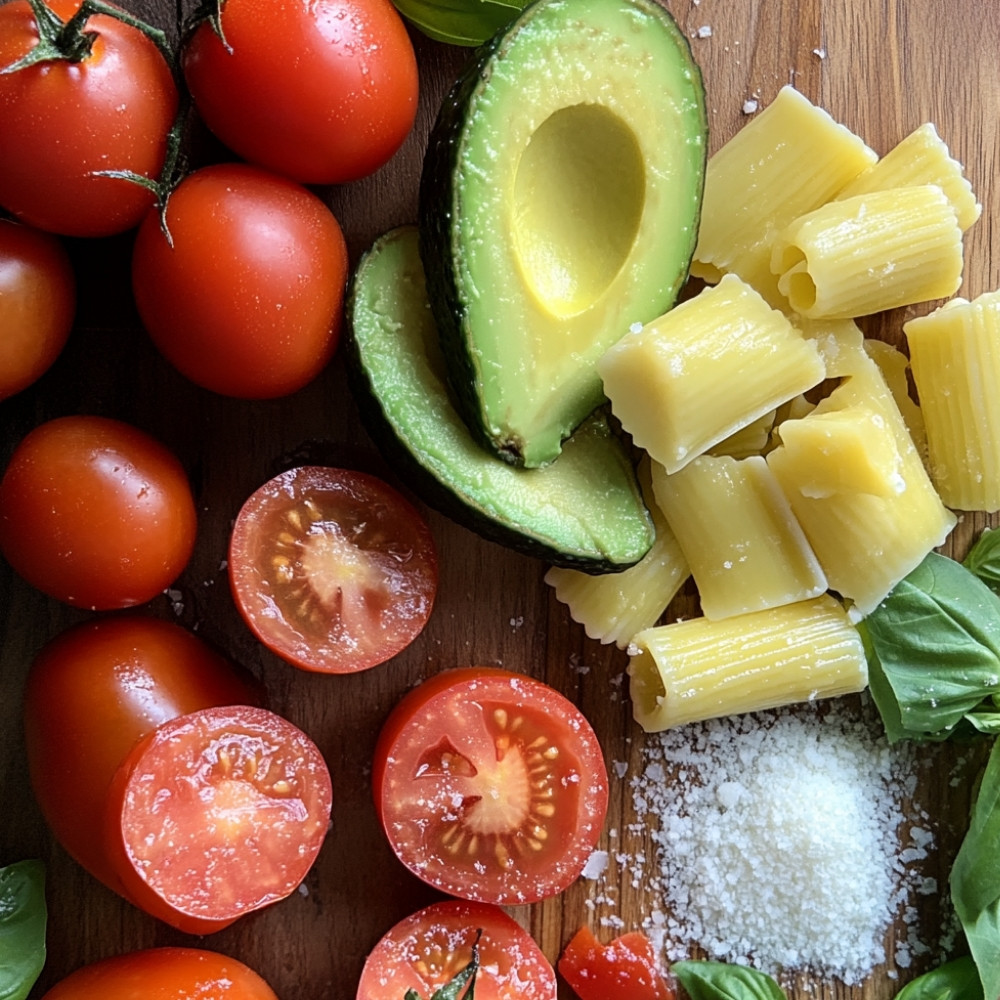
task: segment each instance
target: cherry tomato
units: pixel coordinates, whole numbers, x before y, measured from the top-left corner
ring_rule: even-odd
[[[75,313],[76,297],[75,276],[67,253],[56,237],[31,227],[0,218],[0,400],[6,399],[33,383],[50,367],[62,350],[70,333]]]
[[[239,156],[304,183],[329,184],[353,180],[372,173],[396,152],[412,128],[417,108],[418,76],[415,56],[406,28],[390,0],[295,0],[281,5],[274,0],[225,0],[221,12],[222,41],[209,22],[203,22],[191,38],[182,56],[183,72],[197,107],[210,129]]]
[[[555,972],[541,950],[527,932],[500,908],[487,904],[462,901],[446,901],[433,904],[405,918],[388,931],[371,952],[363,969],[356,1000],[400,1000],[412,988],[425,1000],[469,965],[477,931],[482,931],[478,943],[479,967],[474,986],[476,1000],[556,1000]]]
[[[567,945],[559,959],[558,971],[581,1000],[673,1000],[675,992],[666,982],[661,974],[651,941],[642,932],[631,932],[620,936],[603,946],[588,927],[582,927]]]
[[[145,603],[168,587],[187,565],[195,541],[196,513],[188,481],[178,459],[157,441],[135,427],[103,417],[73,416],[54,419],[34,429],[18,444],[0,483],[0,550],[13,568],[28,582],[51,597],[76,606],[100,611]]]
[[[401,651],[421,632],[431,613],[438,580],[437,558],[430,530],[419,512],[394,489],[374,476],[349,470],[310,466],[283,472],[256,491],[239,512],[231,539],[228,566],[236,603],[252,632],[275,653],[301,669],[334,673],[355,672],[383,662]]]
[[[124,758],[140,739],[170,719],[208,706],[258,702],[258,691],[221,656],[178,624],[130,614],[82,623],[52,639],[37,656],[27,678],[24,707],[25,735],[30,777],[35,796],[55,837],[75,860],[115,891],[124,891],[107,857],[103,817],[110,783]]]
[[[140,317],[157,347],[174,366],[195,383],[224,395],[258,399],[282,396],[298,390],[318,375],[331,357],[338,342],[348,262],[345,241],[338,222],[319,198],[296,183],[244,164],[220,164],[201,169],[186,177],[169,197],[166,218],[173,245],[162,231],[159,212],[150,212],[138,231],[133,257],[133,288]]]
[[[258,974],[241,962],[214,952],[193,948],[166,947],[148,949],[108,958],[80,968],[45,993],[43,1000],[156,1000],[261,1000],[277,1000],[276,995]]]
[[[202,934],[223,929],[241,916],[285,898],[299,886],[315,860],[329,827],[332,799],[330,775],[321,753],[311,740],[288,721],[261,708],[240,705],[199,710],[165,723],[137,743],[117,772],[110,791],[106,813],[109,854],[130,898],[145,911],[187,933]]]
[[[156,180],[163,165],[168,131],[177,112],[178,94],[170,69],[158,48],[142,31],[106,14],[93,14],[72,38],[85,46],[78,58],[48,59],[0,75],[0,203],[18,218],[43,229],[72,236],[105,236],[137,226],[154,201],[152,192],[128,180],[95,175],[95,171],[116,170],[131,171]],[[9,67],[38,46],[40,33],[27,0],[13,0],[0,6],[0,67]],[[80,0],[45,0],[49,8],[60,20],[69,20],[80,7]]]
[[[440,672],[407,694],[390,714],[379,736],[373,766],[375,808],[393,849],[406,868],[431,885],[454,896],[504,905],[531,903],[561,892],[580,874],[600,834],[607,808],[608,784],[601,748],[590,724],[571,702],[543,682],[497,668],[474,667]]]

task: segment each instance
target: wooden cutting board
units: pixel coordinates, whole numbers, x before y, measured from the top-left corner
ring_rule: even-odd
[[[609,697],[625,665],[624,654],[589,641],[543,584],[543,564],[495,547],[430,511],[441,560],[441,590],[430,625],[412,647],[389,664],[355,677],[311,676],[288,667],[257,645],[233,608],[223,570],[229,525],[243,500],[270,475],[301,459],[366,469],[398,483],[361,428],[339,358],[315,384],[283,401],[248,403],[215,397],[188,384],[158,357],[139,326],[128,292],[129,236],[72,246],[81,284],[76,329],[60,362],[34,387],[0,406],[0,457],[5,463],[16,441],[42,420],[69,413],[97,413],[132,421],[176,450],[193,479],[201,522],[196,556],[179,583],[183,608],[162,597],[147,610],[195,629],[264,679],[272,707],[312,734],[330,762],[336,794],[333,829],[307,885],[308,890],[203,942],[258,969],[284,1000],[352,998],[366,953],[388,926],[435,897],[396,863],[376,823],[368,788],[370,755],[379,725],[401,692],[432,672],[456,665],[499,664],[543,678],[571,697],[592,720],[610,761],[639,766],[643,736],[632,723],[626,697]],[[713,151],[790,82],[882,152],[924,121],[932,121],[966,170],[985,212],[966,238],[966,297],[1000,286],[1000,3],[984,0],[669,0],[704,72]],[[0,790],[0,863],[39,856],[48,864],[49,959],[34,996],[85,962],[145,946],[192,943],[122,902],[75,865],[50,838],[28,786],[20,728],[20,698],[28,664],[41,645],[71,623],[88,617],[33,592],[3,565],[0,569]],[[413,35],[423,79],[417,128],[390,165],[368,180],[323,193],[345,228],[353,262],[381,231],[415,218],[417,181],[426,138],[441,98],[469,53]],[[622,873],[613,905],[595,901],[596,883],[582,879],[560,898],[514,912],[553,961],[572,932],[587,921],[607,939],[599,919],[614,916],[631,930],[657,902]],[[805,975],[792,990],[804,996],[879,1000],[893,996],[900,984],[877,971],[864,986],[851,989]],[[613,773],[609,829],[625,830],[635,821],[627,781]],[[132,0],[130,7],[176,35],[177,13],[170,0]],[[866,321],[866,332],[898,344],[904,311]],[[961,555],[987,519],[968,514],[955,531],[951,552]],[[942,764],[928,794],[939,809],[956,808]],[[694,613],[693,592],[685,590],[670,613]],[[939,885],[945,886],[950,847],[945,842],[938,865]],[[631,847],[653,850],[640,832]],[[223,155],[207,141],[208,155]]]

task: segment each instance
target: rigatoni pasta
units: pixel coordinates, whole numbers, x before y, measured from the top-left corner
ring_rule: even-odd
[[[841,605],[828,594],[814,599],[716,622],[699,618],[652,628],[636,635],[630,648],[629,676],[634,718],[645,731],[654,732],[700,720],[755,711],[861,691],[868,683],[867,663],[860,637]]]
[[[982,295],[970,302],[957,298],[929,315],[911,320],[903,326],[910,350],[912,370],[924,417],[930,465],[934,482],[945,503],[954,509],[995,511],[1000,509],[1000,290]]]

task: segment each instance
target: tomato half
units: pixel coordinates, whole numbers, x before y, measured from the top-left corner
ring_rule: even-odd
[[[132,285],[141,321],[161,353],[185,376],[200,386],[228,396],[259,399],[283,396],[300,389],[318,375],[334,353],[339,337],[348,264],[346,244],[337,220],[319,197],[292,181],[244,164],[218,164],[190,173],[170,195],[166,215],[172,245],[162,230],[159,211],[151,212],[139,228],[133,252]]]
[[[104,813],[110,783],[123,760],[140,739],[168,720],[207,706],[258,702],[258,689],[224,658],[191,633],[173,623],[134,614],[82,623],[58,635],[41,650],[30,669],[25,687],[24,722],[29,771],[35,796],[53,833],[70,855],[109,887],[121,892],[121,883],[107,859]]]
[[[74,320],[76,301],[76,284],[73,268],[65,249],[56,237],[31,227],[0,218],[0,362],[0,400],[8,398],[36,381],[54,362],[66,343]]]
[[[673,1000],[675,992],[665,981],[660,970],[651,941],[642,932],[630,932],[622,935],[603,946],[588,927],[582,927],[566,946],[558,962],[558,971],[581,1000]]]
[[[271,650],[299,668],[319,672],[342,673],[364,670],[393,657],[417,637],[429,618],[437,588],[438,572],[436,552],[430,530],[422,516],[402,495],[377,477],[351,470],[309,466],[292,469],[270,480],[250,497],[239,512],[230,543],[228,565],[234,599],[251,630]]]
[[[433,904],[405,918],[389,930],[376,945],[366,961],[355,1000],[402,1000],[408,989],[414,989],[425,1000],[469,964],[477,931],[482,931],[478,944],[480,963],[474,986],[476,1000],[556,1000],[556,979],[552,967],[539,947],[527,932],[500,908],[487,904],[463,901],[446,901]]]
[[[331,777],[320,751],[306,735],[285,719],[259,707],[237,706],[203,709],[166,722],[138,743],[120,767],[112,783],[106,814],[109,853],[130,898],[145,911],[187,933],[202,934],[223,929],[241,916],[287,897],[299,886],[315,860],[328,830],[332,801]]]
[[[259,1000],[277,1000],[276,995],[258,974],[240,961],[217,953],[200,949],[171,947],[147,949],[105,959],[78,969],[44,994],[43,1000],[155,1000]]]
[[[601,749],[590,723],[568,699],[543,682],[501,669],[477,667],[442,671],[407,694],[390,714],[378,738],[373,768],[375,806],[391,845],[402,863],[424,881],[453,896],[506,905],[535,902],[563,891],[581,872],[599,836],[608,804],[608,780]]]
[[[390,0],[224,0],[220,17],[225,44],[206,21],[194,32],[182,55],[183,73],[198,109],[210,129],[241,157],[304,183],[329,184],[354,180],[373,172],[393,155],[411,130],[417,109],[418,79],[416,59],[406,28]]]
[[[193,549],[196,532],[196,510],[186,475],[177,458],[163,445],[139,429],[115,420],[88,415],[54,419],[34,429],[17,446],[0,483],[0,550],[13,568],[30,584],[54,598],[81,607],[99,611],[146,603],[169,586],[185,568]]]
[[[103,13],[88,17],[78,40],[92,43],[75,59],[49,59],[0,75],[0,203],[18,218],[42,229],[73,236],[105,236],[137,226],[154,201],[152,192],[128,180],[95,175],[96,170],[131,171],[156,180],[164,162],[167,135],[177,111],[178,95],[170,69],[156,45],[138,29]],[[39,34],[33,12],[26,0],[13,0],[0,6],[0,67],[9,67],[38,46]],[[80,8],[80,0],[45,0],[49,9],[66,22]]]

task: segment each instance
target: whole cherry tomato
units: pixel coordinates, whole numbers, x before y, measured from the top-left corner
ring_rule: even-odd
[[[178,94],[170,68],[157,45],[138,28],[105,14],[93,14],[55,42],[61,23],[72,20],[82,0],[45,0],[50,15],[39,24],[26,0],[13,0],[0,6],[0,94],[0,204],[22,220],[45,230],[72,236],[102,236],[124,231],[139,223],[155,199],[149,190],[126,179],[98,176],[97,171],[131,171],[156,181],[166,156],[166,138],[178,108]],[[43,38],[53,42],[44,59],[12,69],[19,61],[40,49]]]
[[[32,227],[0,218],[0,400],[10,397],[34,382],[49,368],[61,351],[69,335],[75,314],[76,292],[74,271],[66,251],[56,237]]]
[[[122,608],[148,602],[171,584],[188,564],[196,536],[196,514],[189,484],[180,462],[167,448],[138,428],[102,416],[71,416],[54,419],[34,429],[17,446],[0,483],[0,552],[26,581],[52,597],[72,605],[95,610]]]
[[[181,372],[196,384],[225,395],[259,399],[287,395],[311,381],[329,361],[338,342],[348,263],[346,245],[338,221],[318,197],[293,181],[245,164],[218,164],[190,173],[170,195],[165,216],[170,238],[163,232],[159,211],[150,212],[138,231],[133,256],[133,289],[141,319],[158,349]]]
[[[191,38],[182,56],[183,72],[197,107],[210,129],[239,156],[304,183],[344,183],[372,173],[394,154],[411,130],[417,109],[418,77],[415,56],[406,28],[390,0],[224,0],[220,19],[222,39],[209,20],[201,24]]]

